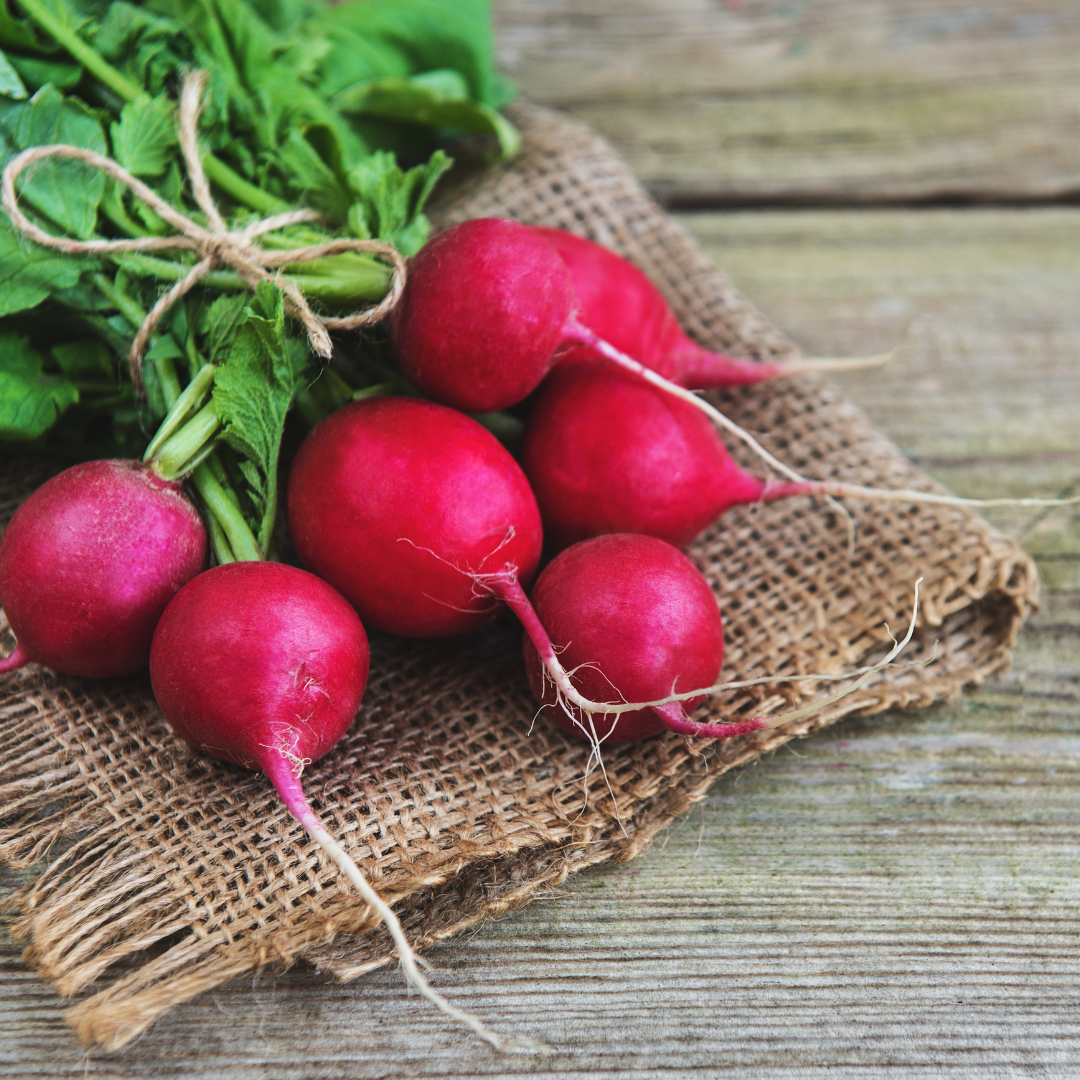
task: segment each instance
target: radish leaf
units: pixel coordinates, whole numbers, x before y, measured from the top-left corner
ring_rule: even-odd
[[[75,385],[62,377],[45,373],[43,356],[31,347],[26,336],[0,333],[0,439],[30,440],[43,435],[55,422],[58,416],[79,400],[79,392]]]
[[[296,390],[310,371],[306,344],[287,337],[282,293],[273,284],[262,282],[247,307],[247,318],[237,327],[226,361],[215,377],[213,401],[224,426],[224,440],[248,463],[243,469],[249,496],[259,518],[253,530],[263,551],[267,550],[276,515],[278,457],[285,418]]]
[[[28,95],[25,87],[17,72],[4,54],[0,51],[0,94],[14,100],[24,100]]]
[[[119,122],[111,125],[114,158],[133,175],[141,177],[156,177],[165,172],[178,146],[176,127],[175,105],[163,95],[147,101],[139,101],[127,104],[122,109]]]

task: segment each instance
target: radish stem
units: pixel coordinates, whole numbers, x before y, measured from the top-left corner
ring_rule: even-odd
[[[202,367],[188,385],[180,394],[145,451],[143,461],[148,462],[157,451],[188,417],[189,412],[196,406],[212,384],[216,366],[208,364]]]
[[[159,447],[154,458],[153,466],[155,471],[165,479],[173,479],[189,471],[191,462],[218,430],[221,424],[212,399]]]
[[[228,539],[230,547],[236,561],[261,561],[264,556],[238,508],[204,461],[193,469],[192,483],[212,514],[216,517]]]

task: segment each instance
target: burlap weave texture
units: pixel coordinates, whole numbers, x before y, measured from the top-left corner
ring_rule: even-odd
[[[462,640],[428,643],[374,636],[371,680],[359,718],[337,749],[304,773],[308,797],[383,895],[396,904],[411,939],[421,948],[519,905],[587,865],[630,858],[726,770],[853,711],[923,705],[952,696],[1001,668],[1038,587],[1031,560],[977,517],[961,509],[851,504],[858,531],[853,553],[844,523],[819,501],[804,498],[731,512],[695,544],[691,553],[718,593],[725,617],[727,677],[841,671],[880,657],[889,643],[882,624],[905,624],[916,577],[924,577],[921,625],[906,660],[938,654],[931,666],[898,666],[824,715],[729,742],[693,745],[675,735],[605,749],[606,776],[586,772],[589,748],[538,719],[522,672],[520,631],[509,621]],[[281,805],[263,777],[197,757],[169,732],[143,678],[101,682],[64,678],[32,666],[0,681],[0,857],[24,866],[50,856],[38,879],[16,897],[27,960],[62,993],[80,995],[69,1015],[81,1038],[119,1047],[172,1005],[258,965],[308,959],[337,978],[351,978],[390,959],[389,939]],[[709,346],[756,357],[790,354],[794,348],[756,313],[646,195],[602,139],[548,112],[518,106],[526,147],[516,162],[470,181],[435,211],[440,224],[489,213],[572,229],[612,246],[639,264],[666,293],[689,332]],[[933,487],[823,378],[807,376],[717,396],[717,403],[788,463],[808,475],[899,487]],[[725,695],[710,706],[714,718],[780,710],[824,691],[802,682]],[[48,473],[44,465],[9,462],[0,483],[4,516]]]

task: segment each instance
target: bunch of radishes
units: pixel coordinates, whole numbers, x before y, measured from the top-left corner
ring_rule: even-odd
[[[426,986],[393,914],[317,820],[299,786],[302,769],[334,747],[358,710],[368,672],[367,628],[415,637],[441,637],[474,630],[509,606],[525,626],[526,673],[536,696],[562,728],[600,745],[674,732],[722,738],[767,726],[760,718],[733,724],[697,724],[688,715],[719,678],[723,649],[720,611],[708,583],[675,545],[682,546],[732,505],[796,494],[872,492],[837,484],[761,481],[739,470],[687,387],[746,383],[810,366],[756,364],[709,354],[685,338],[660,294],[637,269],[595,244],[555,231],[485,218],[453,227],[428,244],[412,261],[407,287],[389,327],[397,361],[409,382],[425,396],[377,396],[339,409],[312,430],[291,465],[287,504],[288,529],[306,571],[275,563],[235,562],[208,570],[207,532],[179,483],[159,476],[153,462],[98,461],[72,468],[47,483],[22,504],[0,542],[0,597],[19,644],[0,671],[32,660],[81,677],[121,676],[149,665],[154,692],[173,729],[203,753],[265,772],[297,819],[340,866],[392,930],[410,980],[441,1007],[500,1044],[478,1021],[454,1009]],[[520,464],[468,411],[485,412],[515,406],[532,394]],[[544,548],[552,559],[527,597]]]

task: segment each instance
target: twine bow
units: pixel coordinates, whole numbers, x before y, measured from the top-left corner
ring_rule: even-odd
[[[207,73],[196,70],[185,77],[181,93],[177,133],[195,201],[206,216],[208,227],[203,227],[181,213],[116,162],[93,151],[63,144],[30,148],[12,159],[0,178],[0,201],[17,230],[40,245],[71,254],[192,250],[201,258],[182,279],[161,295],[137,331],[129,355],[132,377],[140,395],[143,391],[141,364],[148,340],[167,311],[216,266],[231,267],[253,291],[260,281],[273,280],[285,295],[286,311],[304,325],[313,351],[326,360],[332,353],[329,329],[354,329],[380,320],[397,304],[405,285],[405,259],[390,245],[379,241],[343,238],[281,251],[266,251],[254,242],[257,237],[297,223],[322,220],[319,214],[310,210],[295,210],[255,221],[238,231],[229,231],[213,200],[198,149],[197,130]],[[50,157],[72,158],[97,168],[132,191],[158,215],[176,229],[179,235],[125,240],[79,241],[52,235],[38,227],[18,208],[15,181],[32,164]],[[349,251],[383,255],[393,263],[391,287],[381,303],[370,309],[337,318],[315,314],[297,285],[269,270]]]

